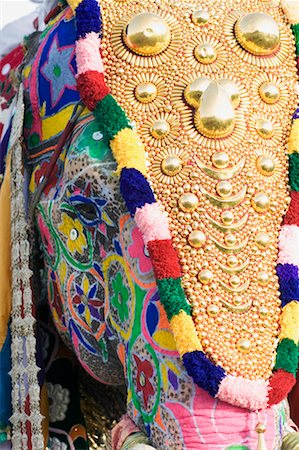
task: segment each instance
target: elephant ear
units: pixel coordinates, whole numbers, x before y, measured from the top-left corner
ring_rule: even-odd
[[[292,25],[299,23],[299,0],[282,0],[282,8],[286,15],[289,21]]]

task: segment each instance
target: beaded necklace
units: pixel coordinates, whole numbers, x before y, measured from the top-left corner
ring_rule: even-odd
[[[251,380],[236,376],[229,375],[223,368],[212,363],[205,354],[193,322],[191,310],[181,283],[182,274],[179,259],[173,246],[167,216],[158,203],[147,179],[146,157],[144,147],[131,125],[125,113],[110,93],[104,79],[104,67],[99,51],[101,43],[102,25],[100,6],[96,0],[67,0],[75,16],[77,31],[76,49],[77,75],[77,87],[82,101],[93,113],[96,120],[108,137],[114,157],[118,165],[117,172],[120,178],[120,189],[127,206],[141,233],[152,262],[161,302],[166,312],[179,354],[182,358],[187,371],[197,385],[205,390],[212,396],[233,405],[254,410],[264,409],[278,403],[286,397],[295,383],[298,364],[299,318],[299,276],[298,272],[299,260],[299,109],[295,112],[289,147],[291,203],[280,233],[279,244],[279,256],[277,269],[280,285],[282,308],[280,321],[281,327],[273,374],[269,380]],[[283,1],[283,7],[290,21],[296,41],[297,55],[299,57],[299,0]]]

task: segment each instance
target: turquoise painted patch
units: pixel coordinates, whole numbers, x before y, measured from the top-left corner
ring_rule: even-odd
[[[250,448],[246,446],[240,445],[232,445],[228,447],[224,450],[250,450]]]

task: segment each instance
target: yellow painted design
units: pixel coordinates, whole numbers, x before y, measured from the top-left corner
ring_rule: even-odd
[[[161,348],[169,350],[174,351],[176,350],[176,346],[172,335],[169,331],[165,330],[158,330],[153,334],[153,338],[154,340]]]
[[[280,341],[286,338],[294,341],[297,345],[299,341],[299,302],[295,301],[292,301],[283,308],[280,320],[281,330],[279,337]]]
[[[163,364],[161,367],[161,373],[162,377],[163,387],[164,388],[167,390],[168,390],[168,373],[166,365]]]
[[[55,136],[63,131],[72,114],[74,108],[72,105],[63,109],[59,112],[54,115],[54,116],[42,119],[42,134],[43,140],[47,140]],[[43,106],[42,108],[41,115],[43,111]]]
[[[88,295],[89,290],[90,286],[88,278],[85,276],[84,275],[83,282],[83,291],[85,295]]]
[[[293,123],[289,139],[288,146],[288,153],[291,154],[297,152],[299,153],[299,119],[297,119],[293,121]]]
[[[180,313],[172,318],[170,322],[171,329],[174,335],[175,341],[177,345],[177,349],[181,356],[189,352],[198,351],[202,351],[202,347],[195,330],[193,321],[191,316],[187,315],[186,311],[181,311]],[[184,333],[181,331],[184,330]]]
[[[172,362],[169,360],[167,360],[167,364],[168,366],[172,371],[173,372],[178,376],[182,373],[181,372],[177,366]]]
[[[67,271],[67,267],[65,261],[62,261],[59,267],[59,277],[63,285],[65,283]]]
[[[31,72],[31,66],[27,66],[23,71],[23,75],[25,79],[28,78]]]
[[[118,165],[117,173],[119,174],[123,168],[133,168],[139,171],[146,176],[147,173],[144,147],[137,134],[132,130],[128,128],[125,128],[118,133],[110,143],[113,153]]]
[[[75,10],[82,1],[83,0],[68,0],[68,3],[72,10],[75,12]]]
[[[87,247],[87,243],[86,238],[83,232],[83,226],[78,219],[73,219],[65,213],[62,213],[62,223],[58,227],[59,231],[67,237],[67,246],[70,252],[73,253],[77,252],[83,255],[83,249]],[[76,233],[76,238],[72,236],[72,233]]]

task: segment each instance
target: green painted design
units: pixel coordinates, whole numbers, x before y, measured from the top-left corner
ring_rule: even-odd
[[[106,363],[108,362],[108,352],[106,340],[103,338],[101,338],[98,342],[99,348],[101,349],[103,362]]]
[[[40,142],[40,138],[38,134],[36,133],[34,133],[29,137],[28,142],[29,140],[29,145],[33,147],[38,145]]]
[[[246,446],[240,445],[232,445],[228,447],[227,446],[225,450],[250,450],[250,448]]]
[[[55,271],[57,270],[58,265],[60,261],[60,257],[61,253],[59,243],[56,235],[52,232],[53,228],[47,219],[48,219],[47,215],[42,206],[41,203],[38,203],[37,208],[43,219],[45,223],[49,229],[51,236],[53,239],[55,243],[55,259],[54,263],[46,251],[44,253],[47,262],[51,268]],[[36,226],[38,230],[38,226],[36,225]]]
[[[54,71],[54,74],[57,78],[60,77],[61,73],[61,68],[57,65],[55,65],[54,68],[53,73]]]
[[[291,190],[299,191],[299,153],[294,153],[289,156],[289,178],[290,186]]]
[[[85,152],[89,154],[90,157],[99,161],[114,161],[114,159],[107,139],[101,129],[99,131],[99,126],[95,120],[91,120],[91,122],[86,125],[82,127],[82,130],[71,145],[69,155],[74,152],[80,154]]]
[[[298,365],[298,345],[296,345],[294,341],[287,338],[284,338],[278,345],[277,349],[276,362],[274,370],[282,369],[287,372],[292,373],[296,378],[296,374]]]
[[[119,318],[121,322],[127,321],[129,317],[128,302],[129,298],[129,294],[128,290],[124,285],[122,279],[121,273],[119,271],[112,282],[112,283],[114,294],[114,295],[111,299],[111,304],[117,309]]]
[[[7,437],[7,432],[0,432],[0,443],[2,443],[6,441],[8,436]]]
[[[183,310],[189,315],[191,315],[191,309],[187,302],[184,291],[181,284],[181,278],[176,279],[170,278],[165,278],[167,279],[157,280],[158,288],[161,302],[164,306],[169,322],[172,317],[179,314]]]
[[[120,107],[116,101],[111,95],[107,95],[104,99],[98,102],[94,111],[94,116],[104,135],[109,142],[114,138],[117,133],[123,129],[127,128],[131,128],[129,121],[124,111]]]
[[[298,57],[299,55],[299,24],[294,24],[296,25],[292,25],[292,29],[295,39],[296,47],[296,52]]]

